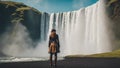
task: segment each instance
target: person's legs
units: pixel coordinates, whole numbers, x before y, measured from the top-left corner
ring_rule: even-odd
[[[52,67],[53,62],[52,64],[52,58],[53,54],[51,52],[50,54],[50,64]]]
[[[55,53],[54,62],[56,66],[57,63],[57,53]]]

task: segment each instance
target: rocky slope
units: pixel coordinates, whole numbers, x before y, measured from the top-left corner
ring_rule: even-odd
[[[108,0],[106,1],[107,11],[110,18],[113,22],[112,25],[113,23],[113,29],[116,39],[120,40],[120,0]]]
[[[29,33],[31,38],[32,38],[33,41],[38,41],[36,40],[40,39],[40,30],[41,16],[41,12],[40,12],[37,10],[33,8],[23,4],[24,3],[20,3],[8,1],[1,1],[0,4],[0,35],[2,35],[6,30],[8,26],[11,26],[17,23],[21,23],[25,26],[26,26],[27,29]]]

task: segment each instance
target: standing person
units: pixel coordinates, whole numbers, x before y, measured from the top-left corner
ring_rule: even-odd
[[[53,29],[52,28],[51,33],[49,37],[49,44],[48,48],[49,46],[50,59],[50,65],[53,66],[53,60],[52,59],[54,54],[54,64],[56,67],[57,61],[57,53],[61,52],[60,51],[59,37],[57,33],[56,35],[56,31],[57,30]]]

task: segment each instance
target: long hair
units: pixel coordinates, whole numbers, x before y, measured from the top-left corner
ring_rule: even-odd
[[[54,29],[52,29],[50,36],[50,37],[54,38],[56,35],[56,30]]]

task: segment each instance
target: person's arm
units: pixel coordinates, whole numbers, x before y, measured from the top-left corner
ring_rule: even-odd
[[[52,52],[51,51],[51,46],[49,46],[49,50],[48,53]]]
[[[58,48],[60,48],[59,36],[57,34],[58,44]]]
[[[60,53],[60,47],[59,36],[57,34],[57,40],[58,50]]]
[[[50,43],[51,37],[49,35],[49,42],[48,47],[50,47],[50,45],[51,41]]]

